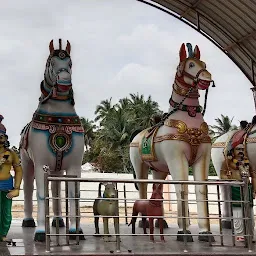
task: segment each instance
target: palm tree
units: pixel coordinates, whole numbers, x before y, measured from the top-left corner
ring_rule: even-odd
[[[119,146],[127,145],[129,142],[129,138],[133,129],[134,125],[134,123],[129,114],[131,114],[129,112],[124,109],[120,108],[116,109],[112,109],[111,114],[109,114],[105,120],[104,125],[104,129],[101,130],[100,133],[101,134],[99,138],[103,139],[108,142],[109,142],[109,148],[114,149],[115,149]]]
[[[133,119],[131,117],[129,112],[122,108],[117,109],[113,109],[112,113],[106,119],[104,125],[104,129],[101,130],[99,138],[103,140],[107,143],[108,147],[107,151],[115,152],[115,153],[119,158],[122,162],[123,169],[127,166],[129,159],[127,156],[129,152],[127,149],[130,141],[130,137],[134,129],[135,124]]]
[[[229,131],[235,130],[239,128],[237,126],[232,124],[234,117],[231,118],[231,119],[227,116],[225,116],[221,114],[221,118],[216,118],[215,120],[217,124],[218,125],[209,126],[209,134],[215,139],[221,136]]]
[[[143,95],[140,95],[130,94],[132,108],[134,112],[135,119],[138,124],[138,126],[144,129],[152,125],[152,117],[156,115],[163,115],[162,111],[159,110],[159,106],[158,103],[152,100],[151,96],[150,96],[145,100]]]
[[[107,116],[113,108],[111,101],[112,101],[112,97],[108,100],[109,99],[103,100],[101,101],[99,105],[96,106],[96,109],[94,114],[96,115],[95,121],[100,121],[101,123],[105,120]]]
[[[91,146],[91,143],[94,138],[94,130],[96,127],[96,126],[93,121],[83,117],[81,117],[80,120],[85,132],[84,135],[84,143],[87,151],[88,149],[88,147]]]
[[[127,98],[120,99],[118,103],[116,104],[116,108],[119,109],[123,109],[127,111],[131,110],[131,100],[126,97]]]

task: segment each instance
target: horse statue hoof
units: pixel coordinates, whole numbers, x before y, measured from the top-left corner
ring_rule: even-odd
[[[227,229],[232,229],[231,221],[225,220],[223,220],[222,222],[221,220],[222,228]]]
[[[165,219],[163,219],[163,228],[166,229],[168,228],[168,225]],[[159,228],[159,225],[158,218],[155,222],[155,227],[158,228]]]
[[[36,227],[35,222],[33,218],[28,218],[30,219],[23,219],[22,226],[23,227]]]
[[[61,218],[59,218],[59,227],[62,228],[60,227],[65,227],[65,224],[63,219]],[[55,217],[52,222],[52,227],[56,227],[57,225],[57,221]]]
[[[193,242],[193,238],[190,231],[188,230],[186,230],[184,234],[184,231],[178,231],[177,236],[177,241],[181,241],[184,242],[185,240],[186,239],[187,239],[187,242]],[[186,235],[186,238],[185,237]]]
[[[214,237],[210,231],[203,231],[205,232],[200,232],[198,238],[199,241],[208,242],[215,242],[215,238]]]
[[[46,238],[46,236],[45,232],[36,232],[34,237],[34,241],[39,242],[45,242]]]
[[[76,240],[76,236],[72,235],[74,234],[76,234],[76,230],[69,230],[69,234],[71,234],[71,236],[69,236],[70,238],[70,240]],[[85,235],[79,235],[79,240],[86,240],[84,236]],[[83,232],[81,228],[78,233],[79,234],[83,234]]]

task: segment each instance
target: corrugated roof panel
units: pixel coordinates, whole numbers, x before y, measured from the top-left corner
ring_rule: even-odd
[[[235,24],[228,14],[221,11],[215,3],[215,1],[212,1],[211,3],[200,6],[200,12],[201,12],[213,22],[213,27],[215,23],[216,24],[228,35],[232,38],[236,39],[241,37],[242,35],[243,37],[243,28],[242,30],[237,26]],[[225,26],[223,26],[223,23],[225,23]]]
[[[199,22],[201,31],[216,42],[219,48],[225,52],[244,73],[250,80],[253,84],[252,66],[251,61],[252,59],[256,64],[256,4],[256,0],[179,0],[138,0],[142,2],[155,2],[183,17],[191,23],[197,26],[197,16],[196,12],[200,13],[200,17]],[[254,65],[254,70],[256,67],[255,63]]]

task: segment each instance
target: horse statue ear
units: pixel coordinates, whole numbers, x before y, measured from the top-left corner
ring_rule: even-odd
[[[52,54],[54,50],[53,40],[51,40],[49,44],[49,48],[50,54]]]
[[[67,39],[67,43],[66,50],[68,53],[69,55],[71,51],[71,45],[69,41]]]
[[[200,51],[198,46],[196,45],[194,49],[194,57],[198,59],[200,59]]]
[[[152,188],[153,188],[153,192],[156,188],[156,184],[154,182]]]
[[[179,54],[180,58],[180,62],[184,61],[187,57],[186,48],[185,49],[185,44],[183,43],[180,48]]]
[[[161,192],[163,189],[163,184],[162,183],[158,185],[158,188]]]

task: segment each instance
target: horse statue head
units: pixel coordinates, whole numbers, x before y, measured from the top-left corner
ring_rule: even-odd
[[[176,78],[179,83],[183,86],[188,88],[199,89],[204,90],[209,88],[210,84],[212,81],[211,75],[207,69],[206,68],[206,63],[201,60],[200,59],[200,51],[198,46],[196,45],[193,52],[192,47],[191,43],[187,43],[188,53],[188,57],[186,51],[185,45],[184,42],[181,46],[179,54],[180,58],[180,62],[177,68]]]
[[[152,187],[152,193],[150,199],[149,204],[151,204],[158,207],[162,205],[164,197],[163,199],[163,184],[156,184],[154,183]]]
[[[44,75],[44,80],[41,84],[41,90],[44,96],[41,100],[41,103],[45,103],[49,98],[59,100],[71,99],[71,104],[75,105],[74,104],[73,93],[71,76],[72,72],[72,63],[70,55],[71,49],[71,45],[67,39],[67,44],[65,50],[62,47],[62,41],[63,40],[59,39],[59,49],[54,49],[53,39],[49,44],[49,49],[50,53],[48,58],[46,64]]]
[[[192,50],[192,46],[190,43],[186,43],[188,51],[188,57],[186,50],[184,42],[180,48],[179,56],[180,58],[180,62],[177,68],[175,79],[173,86],[173,92],[172,96],[169,101],[170,105],[173,109],[170,111],[166,117],[167,118],[178,110],[187,111],[190,117],[195,117],[197,113],[202,113],[203,117],[206,109],[207,98],[209,87],[212,81],[213,83],[212,87],[215,87],[214,82],[212,79],[210,72],[206,68],[206,64],[200,58],[200,51],[198,45],[195,46],[194,50]],[[199,105],[198,97],[200,97],[199,90],[206,90],[205,97],[205,101],[203,111]],[[190,99],[188,103],[186,100]]]

